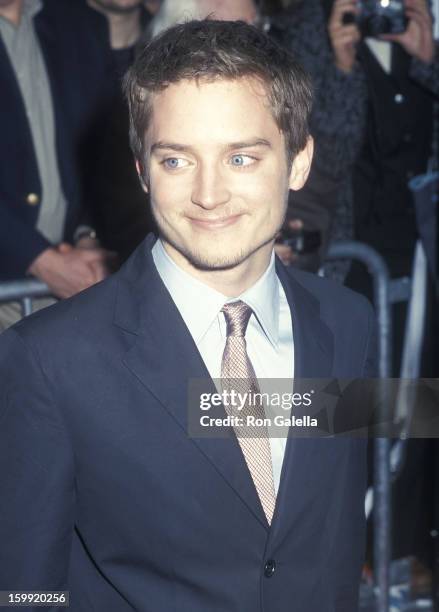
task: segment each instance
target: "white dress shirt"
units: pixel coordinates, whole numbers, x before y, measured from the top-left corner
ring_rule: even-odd
[[[191,334],[209,373],[214,381],[221,378],[221,363],[226,341],[226,324],[224,315],[221,310],[225,303],[242,300],[253,309],[246,333],[247,352],[254,368],[261,392],[273,393],[273,388],[264,381],[281,378],[292,380],[288,388],[292,392],[294,372],[294,351],[291,312],[282,286],[276,274],[274,251],[267,269],[257,282],[238,297],[231,299],[203,283],[181,269],[167,254],[160,240],[157,241],[152,250],[153,259],[159,274],[170,294]],[[286,444],[286,437],[270,437],[270,442],[275,490],[277,494]]]

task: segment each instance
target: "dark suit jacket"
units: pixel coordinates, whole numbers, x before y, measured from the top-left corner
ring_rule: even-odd
[[[36,16],[34,22],[48,73],[54,109],[57,155],[61,182],[68,205],[64,237],[69,241],[78,222],[82,201],[81,184],[82,176],[81,167],[94,157],[96,122],[98,117],[102,118],[103,106],[114,88],[111,59],[108,47],[106,23],[102,16],[86,7],[84,0],[44,0],[44,7]],[[23,276],[31,262],[50,244],[36,229],[40,205],[28,204],[27,195],[36,194],[41,202],[42,189],[29,125],[19,87],[4,44],[0,37],[0,243],[0,279]]]
[[[190,438],[187,433],[187,379],[210,378],[191,336],[155,268],[150,251],[154,240],[150,235],[117,274],[77,296],[31,316],[3,334],[0,339],[0,589],[71,589],[71,612],[263,612],[354,612],[364,545],[364,497],[366,482],[365,439],[288,439],[274,518],[270,529],[235,436],[231,431],[226,438]],[[297,377],[366,376],[374,373],[373,313],[365,299],[337,285],[301,271],[289,271],[279,263],[278,272],[292,310]],[[267,560],[275,560],[275,570],[269,578],[263,571]]]

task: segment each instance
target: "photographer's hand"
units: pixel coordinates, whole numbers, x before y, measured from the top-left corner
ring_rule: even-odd
[[[355,23],[345,24],[343,21],[345,14],[358,14],[359,10],[356,0],[336,0],[334,4],[328,25],[328,30],[335,58],[335,64],[338,69],[346,73],[350,73],[354,66],[356,58],[356,46],[361,37],[359,29]]]
[[[408,54],[428,64],[432,63],[434,56],[434,51],[433,26],[431,14],[426,0],[405,0],[405,11],[406,15],[409,20],[406,31],[400,34],[392,34],[382,35],[380,39],[400,43]]]

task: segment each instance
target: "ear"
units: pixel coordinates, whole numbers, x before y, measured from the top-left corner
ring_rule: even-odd
[[[144,170],[142,165],[140,161],[136,159],[135,163],[136,169],[142,188],[147,194],[149,190],[147,185],[143,177],[144,173]]]
[[[306,144],[302,151],[297,154],[293,161],[289,181],[289,185],[290,189],[296,191],[301,189],[304,185],[309,175],[314,149],[314,142],[313,137],[309,136]]]

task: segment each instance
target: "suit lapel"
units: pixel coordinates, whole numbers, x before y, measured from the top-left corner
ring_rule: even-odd
[[[333,334],[320,317],[320,305],[316,298],[297,281],[293,272],[288,272],[281,263],[277,261],[276,270],[285,292],[290,308],[292,318],[294,345],[295,379],[308,378],[322,378],[331,376],[333,364]]]
[[[26,117],[26,114],[19,87],[15,76],[13,67],[10,61],[6,46],[0,35],[0,75],[2,86],[2,103],[6,100],[10,103],[10,108],[19,109],[23,117]]]
[[[281,263],[277,261],[277,273],[284,289],[290,308],[292,318],[294,345],[294,392],[309,391],[309,383],[306,379],[328,378],[332,375],[334,344],[333,334],[320,317],[319,301],[297,281],[293,271],[289,272]],[[326,448],[320,438],[299,438],[290,436],[287,441],[271,534],[272,538],[279,538],[294,522],[298,521],[302,512],[317,494],[316,488],[312,486],[311,474],[319,473],[322,463],[329,467],[333,459],[322,454]],[[296,409],[295,416],[301,416]]]
[[[60,47],[60,42],[55,33],[59,25],[44,5],[43,9],[34,17],[35,30],[38,38],[46,69],[50,89],[55,127],[56,147],[60,166],[59,170],[65,183],[66,174],[64,170],[65,152],[70,146],[69,142],[68,129],[69,122],[66,118],[66,112],[75,102],[65,85],[68,80],[65,76],[66,72],[65,55]]]
[[[1,92],[0,105],[0,111],[6,117],[10,117],[14,127],[15,131],[13,132],[15,140],[20,143],[20,150],[21,156],[20,163],[25,167],[35,168],[37,164],[33,145],[32,136],[26,114],[26,110],[17,80],[5,45],[0,35],[0,88]],[[38,188],[39,177],[35,177],[37,182],[35,188]]]
[[[134,345],[124,356],[124,364],[155,398],[188,436],[188,382],[192,379],[203,379],[204,391],[213,394],[216,390],[197,348],[179,312],[156,270],[151,253],[154,237],[150,236],[121,271],[115,317],[115,324],[137,335]],[[261,523],[268,527],[257,493],[233,430],[229,428],[224,432],[226,437],[189,438],[212,464]],[[208,411],[210,416],[226,417],[225,409],[221,406]]]
[[[119,273],[118,295],[115,312],[115,324],[136,335],[135,342],[124,356],[123,363],[165,409],[179,427],[188,435],[188,380],[201,378],[206,382],[203,391],[213,394],[216,390],[197,348],[179,312],[156,270],[151,253],[155,239],[151,234]],[[277,263],[277,272],[286,294],[292,314],[295,354],[295,378],[330,377],[332,372],[333,346],[332,333],[320,319],[318,302],[281,264]],[[272,531],[273,538],[297,517],[306,501],[317,492],[309,486],[307,475],[316,462],[327,461],[322,457],[319,441],[309,438],[300,440],[290,437],[287,442]],[[269,528],[254,485],[233,430],[229,428],[223,437],[189,438],[192,442],[211,463],[264,527]],[[224,418],[226,414],[222,406],[210,410],[209,415]],[[301,491],[301,504],[297,503],[297,491]]]

